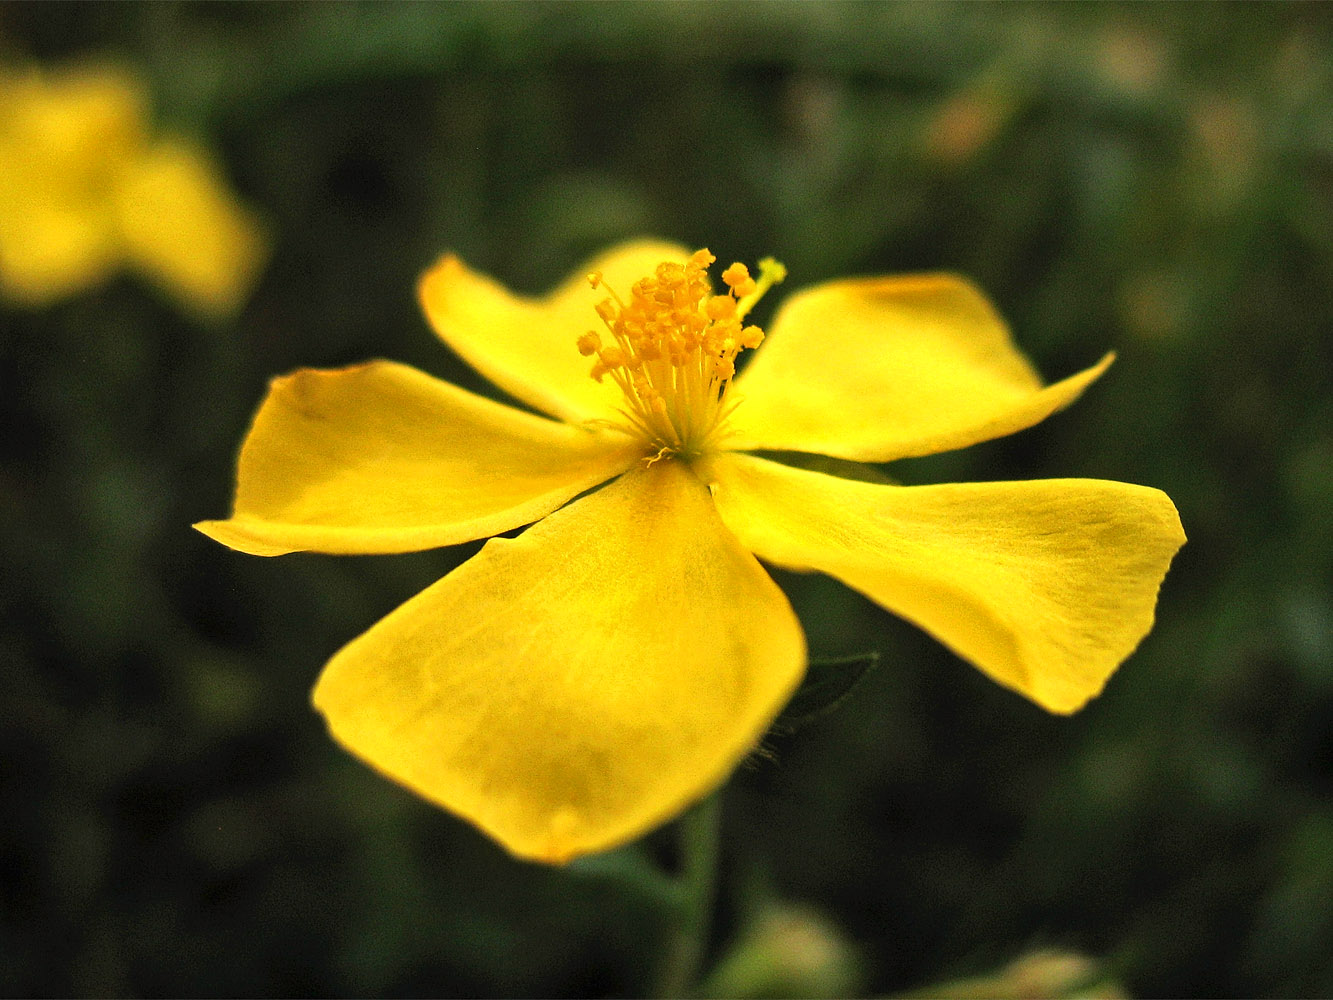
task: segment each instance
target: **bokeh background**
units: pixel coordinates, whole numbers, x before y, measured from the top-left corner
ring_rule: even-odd
[[[413,300],[416,275],[446,249],[522,291],[542,291],[612,240],[649,233],[709,247],[724,260],[779,256],[797,286],[843,275],[947,268],[969,274],[989,292],[1044,375],[1054,380],[1115,349],[1120,361],[1074,408],[1012,438],[887,469],[903,482],[1085,476],[1156,485],[1176,499],[1189,538],[1162,590],[1157,628],[1095,703],[1073,719],[1052,718],[991,683],[921,634],[828,579],[781,575],[820,657],[878,651],[882,661],[837,712],[791,735],[775,735],[726,790],[721,896],[709,957],[724,957],[776,908],[803,915],[799,941],[836,967],[832,979],[764,987],[742,976],[727,988],[892,993],[984,973],[1042,949],[1089,955],[1123,991],[1146,996],[1317,996],[1333,990],[1333,10],[1329,5],[774,4],[6,4],[0,8],[0,59],[57,66],[82,57],[117,58],[148,81],[157,125],[203,139],[272,234],[272,255],[243,311],[205,323],[130,275],[48,307],[0,311],[0,993],[51,995],[639,995],[652,988],[667,922],[648,870],[672,859],[672,830],[603,858],[557,870],[517,863],[469,828],[373,775],[334,747],[308,705],[308,690],[328,655],[477,547],[397,557],[257,559],[226,551],[188,528],[229,510],[235,450],[271,375],[386,356],[488,392],[429,332]]]

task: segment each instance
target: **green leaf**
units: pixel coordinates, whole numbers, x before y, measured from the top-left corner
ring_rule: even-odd
[[[563,870],[566,875],[582,881],[612,886],[621,893],[641,900],[659,910],[675,910],[683,904],[683,895],[680,885],[656,864],[641,841],[611,851],[580,857],[570,862]]]
[[[878,661],[880,654],[874,650],[864,653],[845,657],[811,661],[806,679],[774,724],[774,729],[784,734],[790,734],[835,711],[849,696],[857,684]]]

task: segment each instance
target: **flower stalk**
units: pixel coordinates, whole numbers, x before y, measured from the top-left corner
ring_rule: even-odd
[[[681,856],[678,883],[679,894],[674,923],[668,938],[655,995],[663,998],[691,996],[702,974],[716,901],[721,828],[721,792],[709,796],[683,815],[677,825]]]

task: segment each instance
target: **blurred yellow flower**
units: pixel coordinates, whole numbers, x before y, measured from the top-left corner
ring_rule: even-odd
[[[101,283],[123,265],[141,272],[194,312],[207,316],[226,316],[240,307],[268,253],[258,221],[234,199],[214,161],[201,146],[180,137],[149,137],[146,98],[141,84],[124,69],[89,67],[58,72],[0,67],[0,299],[15,305],[37,308]]]
[[[1151,627],[1158,586],[1184,537],[1172,502],[1160,491],[1111,481],[1069,480],[908,487],[872,484],[795,468],[748,452],[801,451],[872,463],[957,448],[1031,426],[1075,399],[1112,359],[1045,388],[983,296],[963,279],[942,275],[838,281],[796,293],[777,313],[768,339],[743,317],[782,270],[766,261],[757,280],[733,264],[715,295],[707,275],[711,254],[641,241],[613,249],[545,299],[520,298],[447,256],[422,277],[419,297],[437,334],[491,381],[552,420],[473,395],[401,364],[381,360],[337,371],[303,370],[274,381],[241,450],[233,516],[196,525],[219,542],[251,554],[400,552],[456,544],[539,522],[514,539],[491,539],[479,553],[343,648],[326,667],[313,695],[337,739],[374,767],[482,828],[518,856],[557,862],[633,839],[713,789],[752,748],[799,683],[807,665],[803,632],[785,597],[757,562],[829,573],[929,632],[995,679],[1052,712],[1073,712],[1095,694]],[[735,376],[736,354],[763,341],[747,370]]]

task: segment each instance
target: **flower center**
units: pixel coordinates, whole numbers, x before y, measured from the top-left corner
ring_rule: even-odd
[[[576,341],[581,355],[597,357],[590,374],[599,382],[609,374],[624,393],[625,405],[620,411],[631,426],[657,453],[652,460],[670,455],[693,458],[715,448],[732,407],[725,398],[740,350],[757,347],[765,335],[758,326],[742,324],[745,316],[769,287],[785,278],[785,268],[770,257],[760,262],[760,276],[756,282],[744,265],[736,262],[721,273],[728,292],[715,296],[706,270],[716,259],[707,249],[700,249],[684,263],[665,262],[632,286],[628,303],[604,282],[600,271],[587,275],[592,288],[605,287],[610,296],[594,307],[612,340],[607,344],[598,332],[588,331]]]

